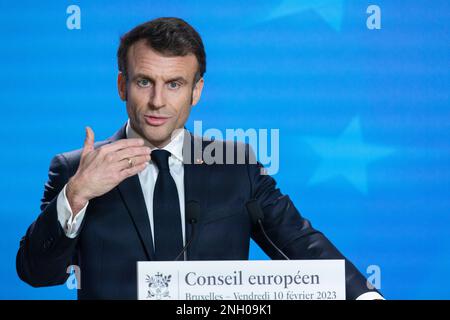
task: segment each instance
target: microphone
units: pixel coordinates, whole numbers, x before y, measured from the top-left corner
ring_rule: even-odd
[[[191,244],[194,238],[196,229],[196,225],[200,217],[200,212],[201,212],[199,203],[197,201],[193,200],[192,201],[188,201],[185,209],[187,222],[192,226],[192,232],[190,238],[182,250],[174,260],[174,261],[178,261],[181,256],[186,252],[188,248]]]
[[[258,225],[262,232],[264,236],[273,248],[275,248],[280,255],[286,260],[290,260],[278,246],[277,247],[266,233],[262,222],[264,219],[264,214],[259,204],[256,199],[252,199],[246,203],[247,210],[250,216],[253,225]]]

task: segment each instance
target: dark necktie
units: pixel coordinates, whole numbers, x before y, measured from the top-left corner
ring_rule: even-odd
[[[151,158],[159,169],[153,196],[154,239],[156,260],[165,261],[174,260],[181,251],[183,247],[182,235],[181,218],[178,193],[175,182],[169,171],[168,159],[171,153],[165,150],[158,149],[152,151]]]

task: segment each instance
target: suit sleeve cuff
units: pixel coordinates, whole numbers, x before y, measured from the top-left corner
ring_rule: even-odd
[[[375,292],[367,292],[357,297],[356,300],[385,300],[379,293]]]
[[[57,200],[57,210],[58,220],[62,227],[65,232],[66,236],[73,239],[78,235],[80,227],[84,217],[88,204],[86,204],[74,218],[71,208],[66,196],[66,189],[67,183],[59,194]]]

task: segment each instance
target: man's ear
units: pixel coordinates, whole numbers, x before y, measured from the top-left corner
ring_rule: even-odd
[[[126,101],[127,99],[127,95],[126,80],[124,74],[121,72],[118,73],[117,83],[119,95],[122,101]]]
[[[204,80],[202,76],[197,82],[194,87],[192,95],[192,106],[194,106],[199,102],[204,84]]]

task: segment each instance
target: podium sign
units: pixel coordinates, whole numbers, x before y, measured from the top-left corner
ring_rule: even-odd
[[[138,300],[284,300],[345,300],[345,260],[303,260],[227,261],[187,261],[173,262],[148,261],[137,263],[138,295]]]

